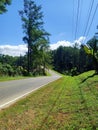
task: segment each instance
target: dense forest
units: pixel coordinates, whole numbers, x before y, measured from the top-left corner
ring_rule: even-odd
[[[47,58],[47,69],[51,63],[52,68],[59,72],[64,74],[68,74],[75,75],[83,72],[89,70],[94,69],[94,68],[91,56],[89,56],[87,55],[82,47],[79,49],[75,47],[64,47],[60,46],[59,48],[53,51],[49,51],[51,52],[48,54],[50,57],[49,62]],[[11,76],[20,75],[24,75],[24,76],[28,75],[28,70],[27,72],[28,67],[27,60],[27,55],[18,57],[14,57],[6,55],[0,55],[0,75],[7,75]],[[40,58],[38,56],[38,62],[37,60],[35,64],[35,60],[33,61],[36,66],[35,70],[32,71],[32,75],[43,75],[43,66],[41,70],[41,68],[37,68],[37,66],[41,66]]]
[[[61,73],[70,75],[74,76],[86,71],[94,69],[96,70],[96,73],[98,73],[98,43],[95,37],[88,41],[85,45],[77,46],[77,42],[73,47],[65,47],[61,46],[55,50],[50,50],[49,45],[49,38],[50,34],[44,29],[43,14],[41,10],[42,6],[37,6],[35,2],[32,0],[33,1],[28,0],[24,0],[24,6],[23,10],[20,10],[19,13],[20,16],[22,21],[22,26],[24,34],[23,41],[27,44],[28,48],[28,52],[23,56],[18,57],[14,57],[6,55],[0,55],[0,76],[6,76],[4,75],[10,76],[23,75],[25,76],[46,75],[46,69],[50,67],[50,66],[55,70]],[[5,1],[1,1],[0,5],[1,7],[0,13],[6,12],[6,5],[11,3],[11,0],[10,0],[5,3],[3,2]]]
[[[48,52],[44,55],[46,55],[45,63],[44,63],[43,62],[43,58],[40,56],[42,56],[39,49],[36,53],[34,53],[32,61],[33,65],[34,65],[30,72],[31,75],[45,75],[45,69],[50,67],[51,67],[55,70],[61,73],[65,74],[72,75],[72,76],[77,75],[86,71],[92,70],[96,70],[97,73],[98,71],[98,48],[96,40],[93,38],[90,40],[89,40],[85,46],[83,45],[80,46],[80,47],[76,45],[72,47],[65,47],[61,46],[55,50],[52,50],[54,51],[48,49]],[[28,54],[24,55],[26,56],[14,57],[6,55],[0,55],[0,75],[10,75],[8,76],[22,75],[27,76],[28,74]],[[42,66],[45,64],[45,68]],[[86,47],[86,52],[85,50]],[[88,48],[88,52],[87,50]],[[89,46],[86,46],[87,45]],[[90,53],[91,52],[93,53]]]
[[[55,70],[60,72],[61,73],[65,74],[76,75],[85,71],[87,71],[93,69],[94,69],[92,60],[91,56],[88,56],[85,52],[82,46],[80,47],[82,48],[72,47],[64,47],[60,46],[56,51],[55,49],[52,53],[53,57],[53,65]]]
[[[76,75],[84,72],[87,71],[94,69],[97,74],[98,72],[98,43],[95,37],[94,37],[88,41],[84,46],[84,44],[79,47],[78,45],[77,47],[77,43],[74,47],[64,47],[60,46],[58,49],[53,51],[52,53],[53,59],[53,63],[54,69],[64,74]]]

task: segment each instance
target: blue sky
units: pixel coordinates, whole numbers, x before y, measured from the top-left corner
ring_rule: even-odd
[[[36,0],[34,1],[38,4],[36,5],[41,5],[44,16],[43,21],[44,19],[44,26],[45,30],[51,34],[50,38],[50,42],[51,44],[55,44],[61,41],[66,41],[70,43],[72,43],[76,40],[78,40],[85,35],[84,34],[84,33],[87,21],[89,10],[92,0],[80,0],[80,6],[79,11],[78,22],[75,21],[77,21],[77,16],[78,0]],[[23,9],[23,0],[12,0],[12,4],[9,6],[8,7],[8,12],[4,13],[5,14],[0,15],[0,45],[10,45],[17,46],[21,44],[23,44],[22,38],[24,34],[23,33],[22,26],[22,22],[20,17],[17,11]],[[97,20],[98,14],[98,9],[96,12],[95,18],[94,16],[93,22],[88,35],[87,38],[88,39],[92,38],[96,31],[97,31],[96,27],[98,23],[98,18]],[[98,0],[95,0],[94,3],[92,10],[92,11],[88,25],[89,25],[93,16]],[[77,29],[76,38],[75,36],[76,28],[76,24],[77,22]]]

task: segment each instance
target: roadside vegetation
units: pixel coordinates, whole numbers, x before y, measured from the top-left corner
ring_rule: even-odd
[[[18,80],[26,78],[29,78],[27,77],[22,76],[18,76],[12,77],[14,76],[10,77],[12,76],[3,76],[1,77],[0,78],[0,82],[8,81],[13,80]]]
[[[15,130],[33,130],[31,129],[38,130],[89,130],[98,130],[98,75],[95,75],[94,71],[90,71],[80,75],[72,77],[70,76],[65,76],[58,80],[53,82],[42,88],[34,92],[29,96],[16,103],[10,107],[0,111],[0,129],[3,130],[5,129],[10,130],[14,129]]]
[[[65,75],[60,79],[34,92],[29,96],[16,103],[10,107],[6,108],[7,109],[0,110],[0,130],[98,130],[98,40],[94,37],[90,40],[84,45],[79,46],[77,42],[73,47],[65,47],[61,46],[55,50],[50,50],[49,45],[49,38],[50,34],[44,29],[43,12],[41,11],[42,7],[37,5],[36,5],[35,1],[31,0],[24,0],[23,10],[18,11],[22,21],[22,26],[24,34],[23,41],[27,44],[28,52],[24,56],[14,57],[0,54],[0,81],[10,80],[23,78],[23,76],[30,76],[51,75],[45,71],[51,66],[55,70]],[[11,0],[1,0],[0,5],[0,15],[7,11],[6,7],[11,4]],[[90,71],[94,69],[96,71]]]
[[[86,45],[77,46],[79,45],[77,43],[75,46],[71,47],[65,47],[61,46],[55,50],[53,52],[52,50],[53,65],[54,69],[59,72],[65,74],[74,76],[75,75],[81,74],[82,73],[86,71],[92,70],[96,70],[96,73],[98,73],[98,45],[97,45],[98,43],[94,36],[93,38],[89,40],[86,44]]]
[[[22,9],[18,12],[20,16],[22,22],[22,26],[24,35],[22,39],[27,46],[28,50],[26,54],[24,56],[14,57],[0,54],[0,76],[9,76],[13,77],[18,76],[33,76],[46,75],[46,71],[45,70],[51,66],[55,70],[63,74],[69,75],[73,76],[78,75],[86,71],[92,70],[96,70],[96,73],[98,73],[98,42],[97,35],[93,37],[84,45],[84,44],[80,46],[77,42],[72,46],[70,47],[65,47],[61,46],[55,50],[50,50],[49,43],[50,43],[49,38],[50,34],[44,29],[44,21],[43,19],[44,15],[42,11],[42,7],[41,5],[37,5],[35,1],[33,0],[24,0],[23,3],[23,9]],[[7,5],[11,6],[12,0],[1,0],[0,5],[0,14],[6,13],[7,9]]]
[[[18,75],[29,76],[46,75],[46,71],[45,71],[48,67],[50,63],[50,59],[49,42],[49,36],[50,34],[44,29],[44,25],[42,8],[39,4],[38,6],[34,0],[24,0],[23,3],[23,9],[22,9],[18,12],[20,16],[22,22],[22,26],[24,35],[22,39],[23,39],[24,43],[27,44],[28,51],[27,52],[25,55],[26,56],[15,57],[0,55],[0,76],[14,76]],[[7,11],[7,5],[11,4],[11,0],[1,0],[0,3],[0,14],[2,14]]]

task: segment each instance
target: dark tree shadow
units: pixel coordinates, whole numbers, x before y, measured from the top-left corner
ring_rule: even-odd
[[[95,73],[91,75],[81,81],[81,83],[83,83],[90,78],[95,77],[93,76],[98,75],[98,73]]]

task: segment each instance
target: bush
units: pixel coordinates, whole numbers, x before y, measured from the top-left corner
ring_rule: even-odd
[[[78,75],[78,72],[76,67],[75,67],[71,69],[71,75],[74,76]]]

